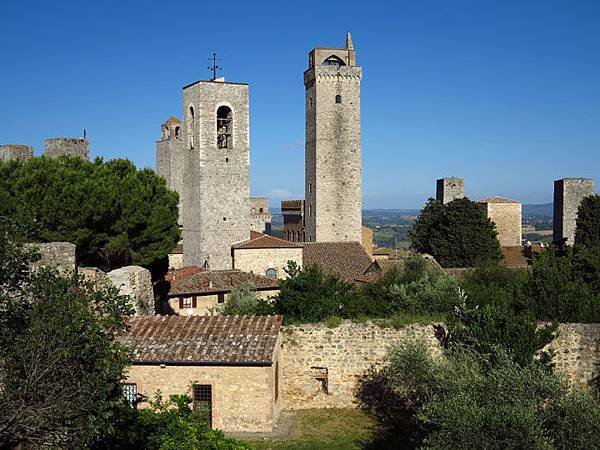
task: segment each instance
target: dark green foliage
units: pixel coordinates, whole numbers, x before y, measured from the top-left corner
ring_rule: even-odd
[[[39,242],[66,241],[77,244],[77,255],[81,263],[109,270],[129,264],[143,265],[151,268],[160,262],[175,246],[180,238],[177,223],[177,194],[168,190],[164,181],[149,169],[137,170],[133,164],[126,160],[114,160],[107,162],[97,159],[93,163],[73,156],[54,159],[42,157],[22,161],[12,161],[0,163],[0,215],[9,217],[26,228],[28,239]]]
[[[576,221],[575,246],[596,247],[600,246],[600,195],[592,195],[583,199],[579,207]]]
[[[155,397],[150,403],[150,407],[138,410],[122,404],[118,415],[110,432],[101,437],[92,447],[96,450],[125,450],[134,449],[157,450],[194,450],[198,449],[215,450],[244,450],[249,448],[232,439],[225,438],[221,431],[210,429],[201,414],[190,408],[191,398],[186,395],[172,395],[168,401],[163,400],[159,392]]]
[[[380,425],[376,440],[370,444],[372,448],[436,448],[469,449],[476,448],[499,449],[542,448],[548,449],[585,448],[597,448],[600,437],[600,405],[587,393],[576,389],[569,391],[564,383],[550,372],[536,364],[519,365],[506,351],[498,349],[493,352],[493,357],[466,349],[462,349],[444,357],[433,358],[427,352],[424,343],[409,341],[391,351],[387,366],[371,371],[360,381],[357,396],[361,408],[372,413]]]
[[[120,384],[130,359],[128,351],[114,340],[115,335],[124,331],[126,318],[133,312],[128,298],[119,295],[114,288],[99,287],[79,279],[74,275],[60,275],[54,271],[46,269],[31,272],[28,267],[34,255],[10,237],[14,227],[8,227],[0,225],[0,261],[9,262],[0,276],[0,358],[2,365],[0,376],[0,446],[27,443],[36,446],[47,445],[65,448],[81,448],[108,427],[114,410],[121,401]]]
[[[234,288],[228,295],[225,303],[214,308],[214,313],[233,316],[240,315],[270,315],[274,314],[274,307],[269,300],[261,299],[257,299],[255,288],[251,283]]]
[[[328,276],[317,266],[310,266],[301,270],[294,262],[290,261],[286,270],[288,277],[281,282],[279,295],[275,298],[275,308],[278,314],[282,314],[288,323],[300,322],[301,323],[321,321],[331,316],[339,315],[351,289],[352,285],[334,276]]]
[[[500,259],[500,248],[494,224],[488,219],[480,205],[468,199],[464,198],[455,200],[444,205],[430,198],[419,215],[409,235],[412,243],[412,248],[418,252],[431,254],[443,267],[471,267],[486,261],[496,261]]]

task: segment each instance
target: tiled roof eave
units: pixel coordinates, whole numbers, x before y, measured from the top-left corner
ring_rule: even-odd
[[[234,366],[257,367],[268,367],[273,365],[273,357],[269,360],[253,361],[236,361],[214,360],[156,360],[138,359],[134,358],[131,365],[157,365],[178,366]]]

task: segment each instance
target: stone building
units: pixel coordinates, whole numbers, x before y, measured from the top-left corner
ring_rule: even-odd
[[[247,84],[226,82],[222,77],[211,81],[198,81],[183,88],[184,122],[183,126],[186,160],[184,166],[183,225],[184,265],[208,266],[212,269],[231,269],[231,244],[247,239],[250,227],[249,160],[249,97]]]
[[[265,233],[270,234],[272,230],[272,215],[269,209],[269,198],[261,197],[259,198],[250,198],[250,230],[260,233]]]
[[[305,222],[304,218],[305,208],[305,204],[304,200],[283,200],[281,203],[281,209],[283,217],[284,226],[283,227],[283,238],[292,242],[304,242],[305,238]]]
[[[361,230],[362,236],[362,240],[361,240],[363,247],[371,259],[373,258],[374,247],[374,243],[373,241],[374,237],[373,230],[370,228],[363,225]]]
[[[279,283],[277,279],[257,274],[249,273],[238,270],[208,270],[194,266],[189,266],[181,269],[173,270],[167,273],[165,280],[169,286],[165,302],[161,307],[161,314],[192,315],[204,315],[211,314],[212,310],[219,305],[224,303],[233,289],[247,285],[251,285],[255,291],[257,298],[268,298],[277,295],[279,291]]]
[[[576,224],[576,220],[579,206],[584,198],[594,194],[593,180],[584,178],[566,178],[554,181],[554,207],[553,230],[553,240],[558,243],[565,242],[569,245],[573,245],[575,236]]]
[[[464,180],[460,178],[449,177],[436,180],[436,200],[441,203],[446,204],[456,199],[465,198]]]
[[[285,269],[289,261],[295,262],[298,266],[302,267],[303,250],[301,245],[261,233],[251,232],[250,240],[232,246],[233,268],[246,272],[263,275],[272,278],[277,278],[282,279],[286,277]]]
[[[497,237],[501,246],[521,246],[522,236],[522,204],[518,201],[499,196],[495,196],[477,201],[483,208],[488,218],[495,223],[498,234]]]
[[[136,315],[154,315],[155,309],[154,294],[150,270],[139,266],[125,266],[106,273],[106,277],[119,291],[120,295],[128,296],[131,299]]]
[[[16,144],[6,144],[4,145],[0,145],[0,161],[17,160],[27,159],[32,158],[34,153],[32,146]]]
[[[59,138],[45,139],[45,145],[44,156],[50,157],[71,156],[77,156],[88,160],[90,155],[89,143],[85,138],[73,138],[61,137]]]
[[[309,54],[309,68],[303,73],[306,92],[305,196],[305,241],[327,242],[361,241],[362,209],[360,87],[362,69],[356,63],[356,52],[348,32],[345,48],[315,48]]]
[[[228,432],[271,432],[282,410],[282,370],[279,363],[282,338],[280,331],[282,316],[198,316],[192,317],[170,316],[147,316],[133,318],[127,332],[119,339],[134,350],[134,357],[123,384],[123,393],[130,404],[145,408],[156,392],[160,390],[164,398],[177,394],[189,394],[193,401],[193,408],[202,412],[209,426]]]
[[[161,125],[161,139],[156,142],[156,172],[165,179],[168,187],[179,194],[179,223],[182,224],[183,190],[183,182],[185,162],[185,151],[182,133],[182,124],[180,120],[175,117],[171,117]]]

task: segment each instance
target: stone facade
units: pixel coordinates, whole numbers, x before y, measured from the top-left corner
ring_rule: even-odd
[[[15,144],[7,144],[5,145],[0,145],[0,161],[16,160],[20,160],[32,158],[34,153],[32,146]]]
[[[293,261],[302,267],[302,262],[303,250],[301,246],[294,248],[263,248],[233,249],[233,262],[234,268],[245,272],[249,272],[261,275],[266,275],[269,269],[275,269],[277,278],[282,279],[286,277],[284,269],[287,265],[288,261]]]
[[[281,380],[281,371],[278,367],[277,354],[272,366],[261,367],[243,366],[184,366],[134,365],[129,368],[125,382],[137,384],[137,393],[144,395],[150,399],[159,389],[165,399],[171,395],[187,393],[192,396],[192,384],[212,385],[212,427],[228,432],[270,432],[278,418],[282,408],[281,394],[275,390],[281,387],[279,380],[275,382],[276,373]],[[145,407],[147,403],[140,403],[139,407]]]
[[[90,155],[89,143],[86,139],[78,138],[70,138],[62,137],[60,138],[45,139],[45,147],[44,156],[50,157],[71,156],[77,156],[88,160]]]
[[[250,230],[262,233],[270,234],[272,229],[272,215],[269,209],[269,203],[268,198],[261,197],[263,198],[250,198]]]
[[[34,264],[39,267],[52,267],[61,270],[76,270],[77,266],[76,255],[76,247],[74,244],[67,242],[51,242],[49,243],[43,243],[27,244],[37,248],[41,258],[41,259]]]
[[[231,244],[247,239],[250,228],[249,159],[249,97],[247,84],[231,83],[220,79],[211,81],[199,81],[183,88],[184,125],[183,126],[186,159],[184,175],[183,218],[184,265],[208,266],[212,269],[231,269]]]
[[[464,198],[465,196],[464,179],[452,177],[444,178],[436,180],[436,200],[441,203],[446,204],[456,199]]]
[[[423,338],[432,354],[441,355],[441,347],[435,335],[434,326],[412,325],[401,328],[382,328],[371,322],[360,324],[344,321],[338,328],[329,328],[323,324],[311,324],[282,327],[283,347],[282,356],[284,409],[329,408],[343,408],[355,406],[354,395],[357,380],[370,367],[383,361],[390,347],[409,337]],[[589,386],[600,374],[600,324],[560,324],[558,337],[547,348],[555,351],[554,363],[557,371],[574,385]]]
[[[169,188],[179,194],[179,224],[182,225],[183,191],[183,183],[185,159],[185,146],[183,138],[182,127],[181,121],[175,117],[171,117],[161,125],[161,139],[156,142],[156,170],[158,174],[164,178]]]
[[[495,223],[499,241],[501,246],[505,247],[512,246],[520,246],[522,242],[522,206],[521,202],[498,196],[494,196],[484,200],[479,201],[483,208],[488,218]]]
[[[586,197],[594,194],[594,187],[592,179],[580,178],[566,178],[554,181],[554,208],[553,231],[553,240],[556,242],[565,242],[569,245],[573,245],[575,236],[576,220],[579,206],[582,200]]]
[[[137,266],[126,266],[109,272],[105,275],[115,287],[119,289],[120,294],[129,296],[135,309],[135,315],[141,315],[154,314],[154,296],[150,270]]]
[[[361,241],[362,208],[361,154],[360,84],[363,70],[356,63],[356,53],[348,33],[345,49],[317,48],[309,53],[309,67],[304,73],[304,82],[306,90],[305,198],[306,241],[328,242]]]
[[[305,238],[305,222],[304,218],[305,208],[305,204],[304,200],[283,200],[281,203],[281,208],[284,222],[283,233],[283,238],[289,241],[296,242],[304,242]]]
[[[364,248],[368,255],[372,258],[373,258],[373,252],[374,248],[373,239],[373,230],[365,226],[362,226],[362,239],[361,241]]]
[[[203,295],[198,294],[193,296],[186,297],[190,307],[180,301],[180,297],[172,297],[167,299],[167,310],[162,312],[165,314],[170,314],[190,316],[205,315],[214,315],[214,311],[216,307],[222,304],[227,300],[229,294],[228,292]],[[274,297],[279,293],[279,289],[270,289],[268,290],[259,290],[255,291],[256,298],[261,299],[268,299]]]
[[[370,322],[359,325],[345,320],[339,327],[330,329],[323,324],[311,324],[282,327],[283,349],[282,354],[284,409],[329,408],[345,408],[355,406],[354,394],[357,380],[371,365],[383,362],[389,348],[409,336],[424,337],[432,351],[436,354],[440,352],[440,346],[434,334],[433,326],[412,325],[401,329],[389,328],[382,328]]]

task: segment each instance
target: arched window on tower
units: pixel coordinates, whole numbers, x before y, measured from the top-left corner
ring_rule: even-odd
[[[334,55],[331,55],[323,61],[322,65],[327,65],[340,67],[346,65],[344,61],[338,57]]]
[[[342,99],[341,95],[336,95],[335,98],[335,102],[336,104],[340,104],[342,103]]]
[[[179,136],[180,128],[181,127],[177,126],[175,128],[175,139],[179,139]]]
[[[217,148],[224,149],[231,148],[232,144],[232,131],[233,127],[232,116],[232,112],[230,108],[226,106],[220,106],[217,111]]]
[[[188,137],[190,148],[191,149],[195,148],[194,147],[194,141],[195,119],[195,114],[193,106],[190,106],[189,110],[188,119]]]

